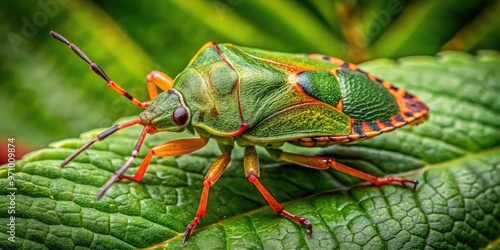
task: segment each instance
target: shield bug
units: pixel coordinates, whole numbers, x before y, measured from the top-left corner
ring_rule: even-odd
[[[287,142],[307,147],[332,145],[367,139],[409,124],[418,124],[428,119],[428,107],[415,96],[359,68],[355,65],[336,58],[315,54],[293,54],[267,51],[228,44],[207,43],[197,53],[185,69],[174,79],[158,71],[151,72],[146,79],[150,101],[140,102],[109,78],[99,66],[91,61],[79,48],[57,33],[51,32],[51,36],[66,44],[81,58],[90,65],[90,69],[106,81],[109,87],[128,99],[135,105],[145,109],[137,119],[114,126],[99,134],[62,162],[62,168],[94,143],[103,140],[117,131],[135,125],[140,125],[144,127],[128,160],[102,188],[98,195],[98,200],[112,184],[123,179],[141,181],[152,157],[176,156],[190,153],[204,147],[210,138],[216,140],[221,148],[222,154],[211,166],[205,176],[201,198],[196,215],[188,226],[183,239],[184,243],[189,237],[200,219],[204,217],[210,188],[219,178],[231,159],[231,151],[235,144],[244,147],[244,168],[247,179],[255,186],[275,212],[298,223],[305,228],[308,236],[312,235],[312,224],[306,219],[292,214],[284,209],[259,181],[259,161],[255,146],[263,147],[276,159],[320,170],[332,168],[372,183],[377,186],[397,182],[403,185],[413,184],[415,189],[418,181],[397,177],[376,177],[337,162],[333,158],[325,156],[309,156],[284,152],[279,148]],[[150,149],[133,176],[123,174],[137,155],[146,135],[165,131],[180,132],[185,130],[198,134],[199,138],[184,139],[165,142]],[[157,87],[164,91],[158,94]]]

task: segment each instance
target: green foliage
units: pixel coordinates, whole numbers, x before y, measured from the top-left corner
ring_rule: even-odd
[[[313,223],[313,236],[307,239],[305,230],[296,224],[275,214],[244,176],[241,147],[235,151],[230,165],[219,181],[211,188],[207,214],[184,248],[189,249],[223,248],[238,249],[322,248],[367,249],[479,248],[499,246],[500,216],[500,89],[500,53],[492,51],[485,51],[476,56],[454,52],[441,53],[436,57],[421,56],[404,58],[397,61],[382,59],[363,63],[361,67],[419,96],[430,108],[430,120],[416,127],[406,127],[363,142],[327,148],[320,151],[289,146],[286,151],[328,154],[342,162],[377,175],[395,174],[419,180],[420,184],[416,191],[396,185],[377,187],[362,184],[356,179],[331,170],[319,171],[273,161],[261,150],[261,181],[289,212],[305,217]],[[16,202],[16,243],[0,240],[0,249],[64,249],[80,247],[127,249],[151,247],[175,249],[180,247],[185,227],[195,215],[200,195],[204,174],[212,162],[220,153],[213,142],[203,149],[189,155],[154,159],[141,183],[125,181],[115,184],[99,202],[95,200],[98,190],[126,160],[141,130],[134,127],[120,132],[92,147],[63,169],[59,168],[60,161],[103,129],[97,129],[83,134],[80,139],[68,139],[51,144],[50,148],[34,152],[19,161],[15,172]],[[162,142],[186,136],[177,134],[160,133],[148,137],[135,163],[136,167],[150,147]],[[0,170],[0,208],[9,207],[7,169],[4,165]],[[5,239],[9,221],[7,211],[0,209],[0,236]]]
[[[357,63],[376,58],[397,58],[410,55],[433,55],[442,50],[460,50],[474,52],[478,49],[500,49],[500,2],[492,0],[476,1],[460,0],[456,1],[356,0],[345,1],[313,0],[296,1],[280,0],[177,0],[129,1],[117,3],[113,1],[55,0],[30,0],[26,1],[0,1],[0,36],[0,73],[3,81],[0,85],[1,117],[5,117],[0,128],[0,137],[16,136],[20,147],[42,148],[52,141],[75,136],[91,128],[108,126],[119,118],[137,114],[140,110],[108,89],[103,81],[89,71],[87,65],[47,34],[51,30],[57,31],[75,43],[106,71],[109,76],[140,100],[146,100],[145,75],[155,68],[174,76],[182,70],[200,47],[208,41],[223,42],[269,50],[297,53],[321,53]]]
[[[116,81],[140,100],[146,100],[145,75],[155,68],[174,76],[181,71],[201,46],[208,41],[225,42],[275,51],[321,53],[356,62],[380,58],[398,58],[411,55],[433,55],[442,49],[475,52],[479,49],[500,49],[500,1],[318,1],[210,0],[132,1],[117,3],[110,1],[86,1],[30,0],[0,2],[0,44],[0,71],[3,81],[0,85],[1,116],[0,138],[14,136],[18,147],[39,148],[52,141],[75,136],[91,128],[108,126],[118,118],[137,114],[140,110],[107,88],[99,78],[90,72],[84,63],[48,34],[51,29],[59,32],[78,45]],[[497,52],[487,52],[476,56],[460,53],[443,53],[437,57],[412,57],[394,61],[382,59],[362,64],[363,68],[421,97],[431,107],[431,120],[417,127],[404,128],[361,143],[330,148],[318,153],[332,155],[345,163],[377,175],[396,174],[418,179],[421,183],[416,192],[394,185],[381,187],[357,186],[358,180],[332,171],[318,171],[272,162],[265,153],[261,153],[262,182],[287,209],[310,220],[314,225],[314,235],[307,240],[303,228],[274,214],[252,185],[244,177],[241,160],[242,150],[235,151],[232,164],[211,191],[207,217],[203,219],[185,248],[332,248],[425,248],[499,248],[500,152],[499,56]],[[139,129],[131,128],[95,145],[62,170],[58,167],[62,159],[103,129],[95,130],[83,134],[81,139],[66,139],[27,156],[16,168],[16,243],[7,242],[9,194],[6,166],[0,168],[0,249],[67,249],[73,246],[113,248],[162,247],[167,240],[169,249],[179,247],[183,231],[196,212],[204,174],[219,152],[214,144],[193,154],[175,158],[154,159],[142,183],[121,182],[113,186],[101,201],[94,200],[98,190],[123,163],[137,139]],[[144,157],[147,148],[184,135],[158,134],[148,137],[139,157]],[[289,151],[312,151],[290,147]]]

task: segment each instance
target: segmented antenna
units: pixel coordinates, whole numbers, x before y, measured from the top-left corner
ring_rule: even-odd
[[[106,138],[119,130],[138,124],[140,124],[142,120],[139,118],[125,123],[119,124],[116,125],[106,130],[99,134],[93,139],[84,145],[68,157],[61,163],[61,167],[63,167],[73,160],[76,157],[96,142],[104,140]]]
[[[109,78],[107,74],[95,63],[90,60],[78,47],[70,42],[63,36],[51,30],[50,34],[52,37],[69,46],[71,50],[89,65],[91,70],[107,82],[109,87],[132,102],[135,105],[142,108],[146,108],[149,106],[149,102],[142,102],[138,100]]]
[[[107,82],[109,87],[121,95],[127,98],[134,104],[143,108],[147,108],[150,102],[140,102],[130,94],[109,78],[107,74],[96,64],[91,61],[77,46],[69,42],[66,38],[55,32],[51,31],[50,35],[56,39],[69,46],[71,50],[89,65],[91,70]],[[125,172],[130,166],[137,155],[144,141],[146,134],[151,131],[151,126],[146,125],[143,130],[129,158],[126,162],[101,189],[98,194],[97,199],[100,199],[111,186],[111,185],[120,180]],[[79,149],[66,158],[61,164],[61,168],[65,166],[80,154],[96,142],[104,140],[109,136],[118,131],[131,126],[142,123],[142,118],[138,118],[131,121],[116,125],[106,130],[99,134],[93,139],[85,144]]]

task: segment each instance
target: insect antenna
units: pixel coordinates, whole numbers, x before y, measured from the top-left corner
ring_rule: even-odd
[[[77,156],[88,148],[95,143],[95,142],[104,140],[106,138],[119,130],[138,124],[142,122],[143,121],[139,118],[134,120],[120,124],[118,124],[106,130],[99,134],[93,139],[84,145],[79,149],[66,158],[61,164],[61,167],[63,167],[69,163],[71,161]]]
[[[90,60],[76,45],[69,42],[66,38],[59,34],[53,31],[50,31],[50,35],[54,38],[65,44],[69,46],[71,50],[88,64],[89,64],[91,70],[107,82],[109,87],[132,102],[133,104],[142,108],[147,108],[150,102],[142,102],[138,100],[109,78],[107,74],[95,63]]]

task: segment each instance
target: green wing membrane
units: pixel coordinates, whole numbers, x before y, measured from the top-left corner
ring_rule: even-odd
[[[281,141],[287,141],[300,138],[307,137],[335,135],[348,135],[350,132],[350,120],[348,116],[331,106],[327,104],[319,102],[310,102],[306,103],[300,103],[282,110],[268,117],[242,135],[248,140],[257,142],[262,141],[272,142]]]

